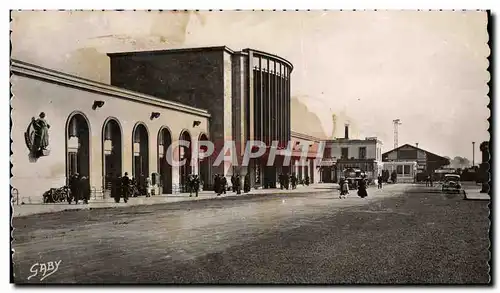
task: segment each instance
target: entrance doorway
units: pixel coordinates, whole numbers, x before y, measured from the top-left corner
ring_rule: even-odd
[[[113,179],[123,175],[122,172],[122,134],[120,125],[118,121],[114,118],[110,118],[104,123],[103,132],[102,142],[103,158],[103,189],[108,191],[111,190]]]
[[[179,162],[182,162],[185,158],[185,163],[179,167],[179,176],[180,176],[179,180],[181,187],[181,192],[187,192],[188,190],[187,185],[188,181],[188,177],[192,172],[191,167],[192,145],[191,136],[187,131],[183,131],[180,136],[180,141],[185,141],[190,146],[179,145]]]
[[[141,123],[138,123],[135,128],[133,134],[133,177],[138,185],[141,192],[145,187],[146,183],[146,179],[149,175],[149,153],[148,132],[145,125]]]
[[[86,118],[83,114],[77,113],[69,117],[66,129],[66,156],[67,160],[66,173],[67,182],[69,182],[69,178],[73,175],[77,173],[82,176],[89,177],[90,171],[90,136],[89,125]]]
[[[199,177],[200,179],[203,183],[203,189],[207,191],[210,187],[210,157],[203,157],[202,159],[198,158],[199,173]],[[208,141],[208,138],[206,134],[202,133],[199,137],[199,141]],[[203,153],[209,150],[205,147],[207,146],[202,146],[198,152]]]
[[[158,140],[158,168],[160,176],[160,180],[161,190],[162,194],[172,194],[172,164],[171,166],[172,158],[167,157],[169,154],[172,155],[172,152],[168,153],[168,150],[172,143],[171,134],[169,130],[165,127],[160,130]]]

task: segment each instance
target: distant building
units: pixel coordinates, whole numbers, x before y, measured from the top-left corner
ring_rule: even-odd
[[[337,182],[343,175],[344,170],[349,168],[358,169],[365,172],[369,178],[376,178],[382,169],[382,142],[375,137],[368,137],[364,139],[349,139],[349,126],[345,125],[345,137],[331,140],[326,140],[325,148],[321,165],[321,174],[322,182]]]
[[[382,159],[384,163],[384,170],[388,170],[396,166],[402,166],[400,167],[395,167],[399,178],[405,178],[420,173],[429,174],[433,174],[435,170],[450,164],[449,159],[411,145],[406,144],[387,152],[382,155]],[[415,164],[417,169],[416,174],[412,174]]]
[[[321,182],[320,169],[317,163],[316,159],[319,151],[321,151],[319,148],[321,140],[318,138],[308,135],[292,131],[291,134],[292,152],[291,169],[291,173],[295,174],[299,180],[304,179],[308,176],[310,184]],[[301,158],[302,153],[302,149],[304,146],[308,146],[308,150],[307,155],[303,158]]]

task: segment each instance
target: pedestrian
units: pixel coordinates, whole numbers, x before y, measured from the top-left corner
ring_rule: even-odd
[[[291,176],[291,179],[290,177],[291,181],[292,189],[296,189],[297,185],[297,176],[296,178],[295,173],[294,172]]]
[[[127,172],[125,172],[123,177],[122,178],[121,185],[122,193],[124,200],[125,204],[126,202],[127,204],[131,189],[131,181],[129,177]]]
[[[121,183],[121,179],[120,174],[116,174],[112,179],[111,194],[112,198],[114,198],[115,202],[119,204],[120,200],[122,192]]]
[[[237,195],[238,194],[241,194],[241,179],[239,174],[237,174],[235,178],[235,184],[232,186],[235,186],[236,190]]]
[[[198,194],[200,186],[200,180],[198,175],[194,175],[192,179],[192,189],[193,189],[195,193],[195,197],[198,197]]]
[[[151,197],[152,189],[152,185],[151,178],[148,176],[146,179],[146,197]]]
[[[250,181],[249,174],[246,174],[244,180],[244,192],[247,193],[250,191]]]
[[[340,198],[346,198],[347,194],[349,194],[349,189],[348,182],[345,180],[343,180],[341,186],[341,193]]]
[[[88,204],[88,202],[90,198],[91,189],[90,188],[90,184],[89,180],[87,176],[82,176],[81,181],[80,179],[81,191],[81,198],[84,202],[84,204]]]
[[[221,187],[220,189],[221,181],[220,176],[217,174],[216,173],[214,180],[214,190],[217,196],[221,196],[220,195]]]
[[[366,181],[365,179],[361,179],[359,180],[358,191],[358,197],[359,195],[362,199],[363,198],[367,197],[366,185]]]
[[[75,205],[77,201],[78,188],[79,190],[78,181],[78,177],[79,177],[78,173],[74,173],[70,178],[69,183],[70,194],[67,198],[68,204],[71,204],[72,201],[75,200]]]
[[[222,176],[221,181],[222,182],[221,186],[223,194],[226,194],[227,184],[227,180],[225,176]]]
[[[379,174],[377,181],[378,180],[377,184],[378,182],[378,189],[382,189],[383,185],[382,180],[382,175]]]
[[[231,176],[231,180],[232,190],[234,192],[236,192],[236,188],[235,183],[236,177],[234,174]]]
[[[192,195],[193,187],[193,175],[189,174],[186,178],[186,184],[184,188],[186,191],[186,188],[189,193],[189,197],[193,196]]]

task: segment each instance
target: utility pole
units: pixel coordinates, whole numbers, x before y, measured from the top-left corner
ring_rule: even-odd
[[[475,142],[472,142],[473,150],[472,163],[472,167],[474,167],[475,163]]]
[[[394,121],[393,119],[394,129],[394,148],[397,148],[398,146],[398,126],[402,124],[400,120],[401,119],[395,119]]]

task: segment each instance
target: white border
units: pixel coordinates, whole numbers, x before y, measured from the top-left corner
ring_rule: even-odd
[[[9,18],[9,9],[126,9],[198,9],[202,10],[213,9],[224,9],[228,10],[237,9],[282,9],[287,8],[291,10],[296,9],[329,9],[333,10],[340,9],[350,10],[354,9],[365,10],[404,9],[410,10],[417,9],[427,10],[432,9],[456,10],[467,9],[490,9],[494,12],[498,12],[499,0],[479,0],[471,1],[455,0],[443,1],[431,0],[409,1],[388,0],[382,1],[363,1],[359,0],[343,1],[330,1],[326,0],[320,1],[300,1],[296,0],[280,1],[259,0],[238,2],[217,0],[207,1],[193,1],[185,0],[174,3],[170,1],[152,1],[148,0],[134,1],[111,1],[105,2],[101,0],[71,1],[56,1],[52,0],[36,1],[17,0],[13,3],[9,1],[2,1],[2,6],[9,4],[13,5],[3,10],[5,18]],[[6,138],[0,145],[1,149],[0,166],[4,166],[0,171],[0,179],[6,184],[3,184],[6,194],[3,201],[4,215],[9,215],[9,176],[9,159],[6,155],[10,149]],[[1,242],[2,247],[1,262],[4,266],[2,272],[2,292],[9,292],[18,289],[9,284],[10,271],[9,238]],[[3,70],[1,72],[6,88],[10,88],[9,81],[9,60],[9,35],[5,33],[9,30],[9,22],[3,21],[3,38],[4,44],[0,47],[5,53],[5,58],[0,58]],[[0,137],[10,138],[9,118],[3,120],[0,130]],[[5,97],[0,100],[5,116],[9,117],[9,99]],[[4,238],[9,234],[10,223],[4,223]],[[433,288],[423,287],[422,290],[440,292],[446,288]],[[495,279],[498,284],[499,280],[498,276],[498,262],[495,271]],[[22,291],[32,291],[44,288],[23,288]],[[498,50],[498,30],[494,35],[497,42],[495,54]],[[285,290],[309,290],[314,288],[303,288],[299,289],[287,288]],[[347,288],[335,287],[327,290],[346,290]],[[468,288],[468,292],[478,290],[480,288]],[[494,79],[498,86],[498,71]],[[496,199],[494,209],[498,211],[498,204]],[[135,288],[131,290],[142,291],[143,288]],[[86,289],[78,288],[82,290],[96,290],[97,288]],[[254,288],[259,291],[271,289]],[[173,288],[166,288],[173,291],[180,290]],[[497,101],[496,106],[497,114],[499,106]],[[497,174],[494,180],[500,181]],[[247,291],[251,289],[242,289],[239,291]],[[376,290],[387,290],[385,287]],[[216,292],[220,289],[210,289]],[[493,168],[497,165],[495,160]],[[494,249],[496,255],[499,251]],[[448,288],[455,291],[456,288]],[[3,94],[7,95],[6,89]],[[121,288],[113,290],[124,290]],[[48,288],[52,290],[57,288]]]

